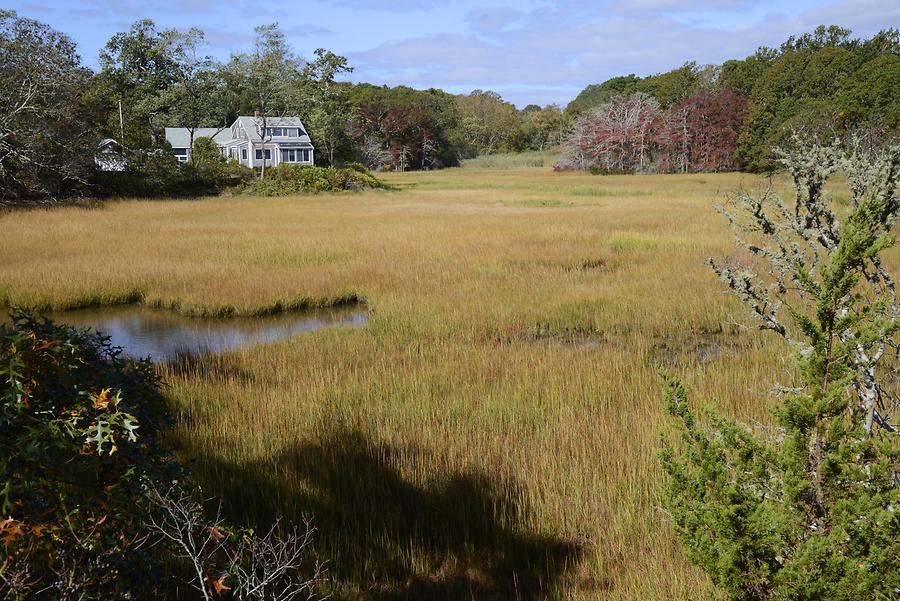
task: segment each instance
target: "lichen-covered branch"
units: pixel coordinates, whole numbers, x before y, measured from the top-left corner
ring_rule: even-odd
[[[711,260],[712,269],[750,310],[762,329],[774,331],[803,353],[810,347],[797,336],[804,328],[803,320],[792,314],[791,300],[810,307],[821,299],[823,277],[851,277],[859,280],[843,297],[831,300],[835,316],[849,323],[847,327],[835,333],[853,354],[856,371],[852,384],[857,406],[866,412],[866,430],[870,432],[875,425],[889,424],[891,410],[884,406],[876,419],[879,398],[884,399],[886,387],[879,384],[880,368],[886,347],[896,330],[898,313],[896,284],[876,252],[889,242],[887,236],[896,220],[900,203],[896,194],[900,171],[900,151],[896,146],[873,153],[865,151],[856,140],[845,150],[836,142],[826,146],[805,142],[795,135],[789,148],[776,152],[790,174],[794,187],[794,202],[791,210],[770,185],[760,196],[742,192],[733,196],[728,208],[718,207],[731,226],[736,243],[765,266],[762,271],[746,267],[736,268]],[[863,236],[872,249],[861,254],[853,265],[843,265],[847,273],[822,274],[823,267],[840,248],[848,231],[857,237]],[[830,176],[839,169],[845,172],[852,195],[852,210],[843,223],[829,203],[825,188]],[[849,310],[861,298],[867,299],[866,311]],[[857,231],[864,221],[866,231]]]

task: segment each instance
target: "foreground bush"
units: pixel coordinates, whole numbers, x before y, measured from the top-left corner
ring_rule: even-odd
[[[159,567],[142,542],[145,538],[142,512],[145,484],[171,479],[173,467],[155,443],[165,415],[159,380],[148,362],[126,362],[108,341],[95,333],[74,331],[20,312],[0,340],[0,379],[2,386],[0,425],[0,535],[4,543],[0,552],[3,580],[7,586],[29,592],[62,587],[85,594],[115,595],[136,585]]]
[[[262,196],[282,196],[309,193],[351,191],[385,188],[384,184],[360,165],[356,165],[340,168],[281,164],[266,171],[264,178],[246,182],[243,189],[246,193]]]
[[[795,182],[796,199],[789,207],[771,189],[759,198],[744,193],[738,197],[740,212],[727,213],[737,235],[756,262],[770,267],[760,275],[745,265],[712,263],[715,271],[752,311],[761,329],[774,331],[792,347],[797,381],[784,390],[775,413],[778,429],[760,433],[715,415],[699,421],[688,405],[685,390],[677,380],[669,379],[668,411],[680,421],[681,444],[663,451],[663,466],[668,476],[667,505],[688,554],[733,599],[894,599],[900,594],[900,435],[891,423],[898,409],[896,359],[890,356],[897,343],[897,300],[893,277],[884,268],[880,256],[893,242],[890,232],[900,210],[900,146],[882,153],[842,152],[836,147],[797,147],[782,156]],[[829,175],[842,167],[852,193],[849,215],[833,212],[822,190]]]
[[[74,330],[18,311],[11,325],[0,330],[0,537],[0,591],[6,599],[29,599],[204,598],[232,590],[239,599],[289,599],[310,594],[316,578],[302,578],[301,569],[317,574],[317,567],[303,564],[312,529],[272,531],[260,535],[225,524],[218,516],[208,520],[194,489],[184,484],[183,473],[158,444],[166,416],[160,381],[149,361],[126,361],[108,339],[94,332]],[[191,588],[197,594],[183,596]]]

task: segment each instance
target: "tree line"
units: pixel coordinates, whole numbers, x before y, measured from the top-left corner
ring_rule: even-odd
[[[779,49],[761,48],[749,57],[715,66],[689,63],[671,71],[647,77],[619,76],[586,88],[566,107],[529,105],[520,110],[493,91],[480,90],[458,96],[436,88],[422,90],[341,81],[354,70],[346,58],[321,48],[306,60],[296,53],[277,24],[256,27],[253,48],[221,62],[204,53],[205,42],[203,30],[160,29],[152,20],[141,20],[111,37],[100,52],[98,70],[85,67],[71,38],[43,23],[0,10],[0,200],[107,194],[145,195],[207,193],[230,174],[221,166],[192,161],[181,166],[165,151],[164,127],[187,127],[193,147],[195,131],[202,127],[227,128],[238,115],[300,116],[316,148],[316,164],[330,167],[356,162],[372,170],[440,169],[481,154],[553,149],[561,151],[560,167],[598,170],[605,172],[767,170],[775,165],[769,149],[784,142],[789,132],[801,128],[824,134],[863,127],[880,136],[896,136],[900,118],[900,32],[891,28],[864,40],[854,39],[848,30],[833,26],[787,40]],[[127,153],[126,174],[101,174],[93,161],[99,139],[116,139]]]
[[[164,127],[187,127],[193,147],[198,128],[227,128],[237,116],[259,113],[262,117],[301,116],[317,150],[315,163],[331,167],[357,161],[372,169],[428,169],[450,166],[476,154],[546,148],[559,142],[565,124],[561,108],[531,106],[522,112],[493,92],[479,91],[459,96],[435,89],[357,85],[339,79],[353,70],[345,57],[318,48],[310,59],[301,58],[291,47],[277,23],[256,27],[253,48],[221,62],[204,53],[205,41],[202,29],[162,29],[150,20],[141,20],[111,37],[100,52],[97,71],[85,67],[71,38],[46,24],[0,10],[0,199],[16,199],[104,193],[169,193],[175,190],[203,189],[204,165],[179,165],[166,151]],[[99,139],[117,140],[127,155],[126,175],[99,174],[93,160]]]
[[[762,47],[746,59],[725,61],[722,65],[701,66],[691,61],[669,72],[643,78],[633,75],[619,76],[586,88],[566,107],[565,116],[571,124],[562,146],[562,166],[617,172],[665,171],[670,172],[751,170],[766,171],[778,166],[772,149],[784,145],[795,130],[822,138],[841,137],[850,130],[879,138],[896,137],[900,125],[900,33],[896,29],[884,30],[867,39],[854,39],[849,29],[820,26],[814,32],[790,38],[777,49]]]

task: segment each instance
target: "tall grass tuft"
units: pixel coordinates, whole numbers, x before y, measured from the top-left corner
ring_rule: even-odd
[[[460,166],[465,169],[476,169],[505,170],[535,168],[552,168],[558,160],[558,154],[546,151],[528,151],[526,152],[491,154],[479,156],[475,158],[461,161]]]

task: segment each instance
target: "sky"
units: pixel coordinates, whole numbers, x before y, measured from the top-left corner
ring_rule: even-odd
[[[633,73],[642,76],[669,70],[691,60],[704,64],[745,57],[763,45],[778,47],[789,35],[799,35],[821,24],[835,24],[852,29],[856,37],[867,37],[883,28],[900,27],[900,0],[637,0],[627,1],[453,0],[308,0],[304,2],[265,2],[250,0],[3,0],[3,7],[45,22],[75,39],[84,63],[96,69],[98,51],[115,32],[127,30],[136,19],[151,18],[162,28],[199,27],[205,31],[209,54],[223,60],[250,47],[256,25],[278,22],[296,52],[309,58],[319,46],[348,57],[355,70],[348,79],[392,86],[402,84],[418,88],[438,87],[457,94],[477,89],[493,90],[518,106],[555,103],[564,106],[588,84],[601,82],[613,76]]]

